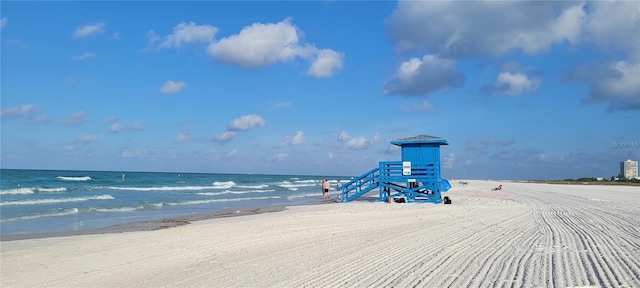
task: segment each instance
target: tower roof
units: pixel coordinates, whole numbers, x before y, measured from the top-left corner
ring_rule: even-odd
[[[389,143],[401,146],[405,144],[422,144],[427,143],[444,145],[448,145],[448,143],[446,139],[439,137],[435,136],[423,135],[419,135],[415,136],[393,140]]]

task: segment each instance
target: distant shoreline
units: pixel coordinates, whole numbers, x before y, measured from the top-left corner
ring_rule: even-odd
[[[573,180],[575,181],[552,180],[528,180],[526,181],[516,181],[519,182],[525,182],[537,184],[550,184],[573,185],[588,185],[611,186],[640,186],[640,182],[628,182],[622,181],[624,182],[616,181],[581,181]]]
[[[234,209],[232,208],[213,213],[199,214],[190,216],[170,218],[165,219],[137,222],[125,223],[107,227],[101,228],[83,230],[45,233],[37,233],[15,234],[0,236],[0,242],[33,239],[70,236],[103,234],[158,230],[171,228],[189,224],[194,221],[206,220],[210,219],[250,215],[273,212],[277,212],[285,210],[286,206],[267,206],[265,207],[253,207]]]
[[[289,206],[316,205],[318,204],[337,203],[334,198],[329,200],[319,200],[297,205],[290,205],[286,206],[282,205],[274,206],[231,208],[212,213],[207,213],[178,217],[173,217],[164,219],[126,223],[100,228],[72,231],[41,233],[32,233],[0,235],[0,242],[35,239],[74,236],[118,233],[159,230],[171,228],[189,224],[192,222],[212,219],[242,216],[284,211]]]

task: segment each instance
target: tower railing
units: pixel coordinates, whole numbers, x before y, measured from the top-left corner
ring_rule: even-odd
[[[403,166],[403,161],[388,161],[386,162],[379,162],[379,167],[368,172],[339,187],[341,195],[341,202],[348,202],[367,193],[376,188],[379,188],[379,201],[387,201],[393,198],[400,197],[406,202],[419,202],[442,203],[441,193],[449,189],[450,185],[447,180],[441,178],[439,172],[440,170],[439,163],[429,162],[411,162],[410,170]]]

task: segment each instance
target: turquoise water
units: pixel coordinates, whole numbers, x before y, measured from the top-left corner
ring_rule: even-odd
[[[335,197],[335,184],[338,179],[343,183],[349,182],[349,177],[277,175],[134,172],[115,172],[83,171],[51,171],[0,169],[0,235],[35,233],[65,232],[107,227],[119,224],[217,212],[223,210],[233,208],[305,204],[321,198],[320,189],[320,181],[325,178],[332,182],[332,196]]]

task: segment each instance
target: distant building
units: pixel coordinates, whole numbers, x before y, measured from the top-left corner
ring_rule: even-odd
[[[626,160],[627,161],[621,162],[621,168],[620,177],[626,179],[634,179],[638,177],[638,161]]]

